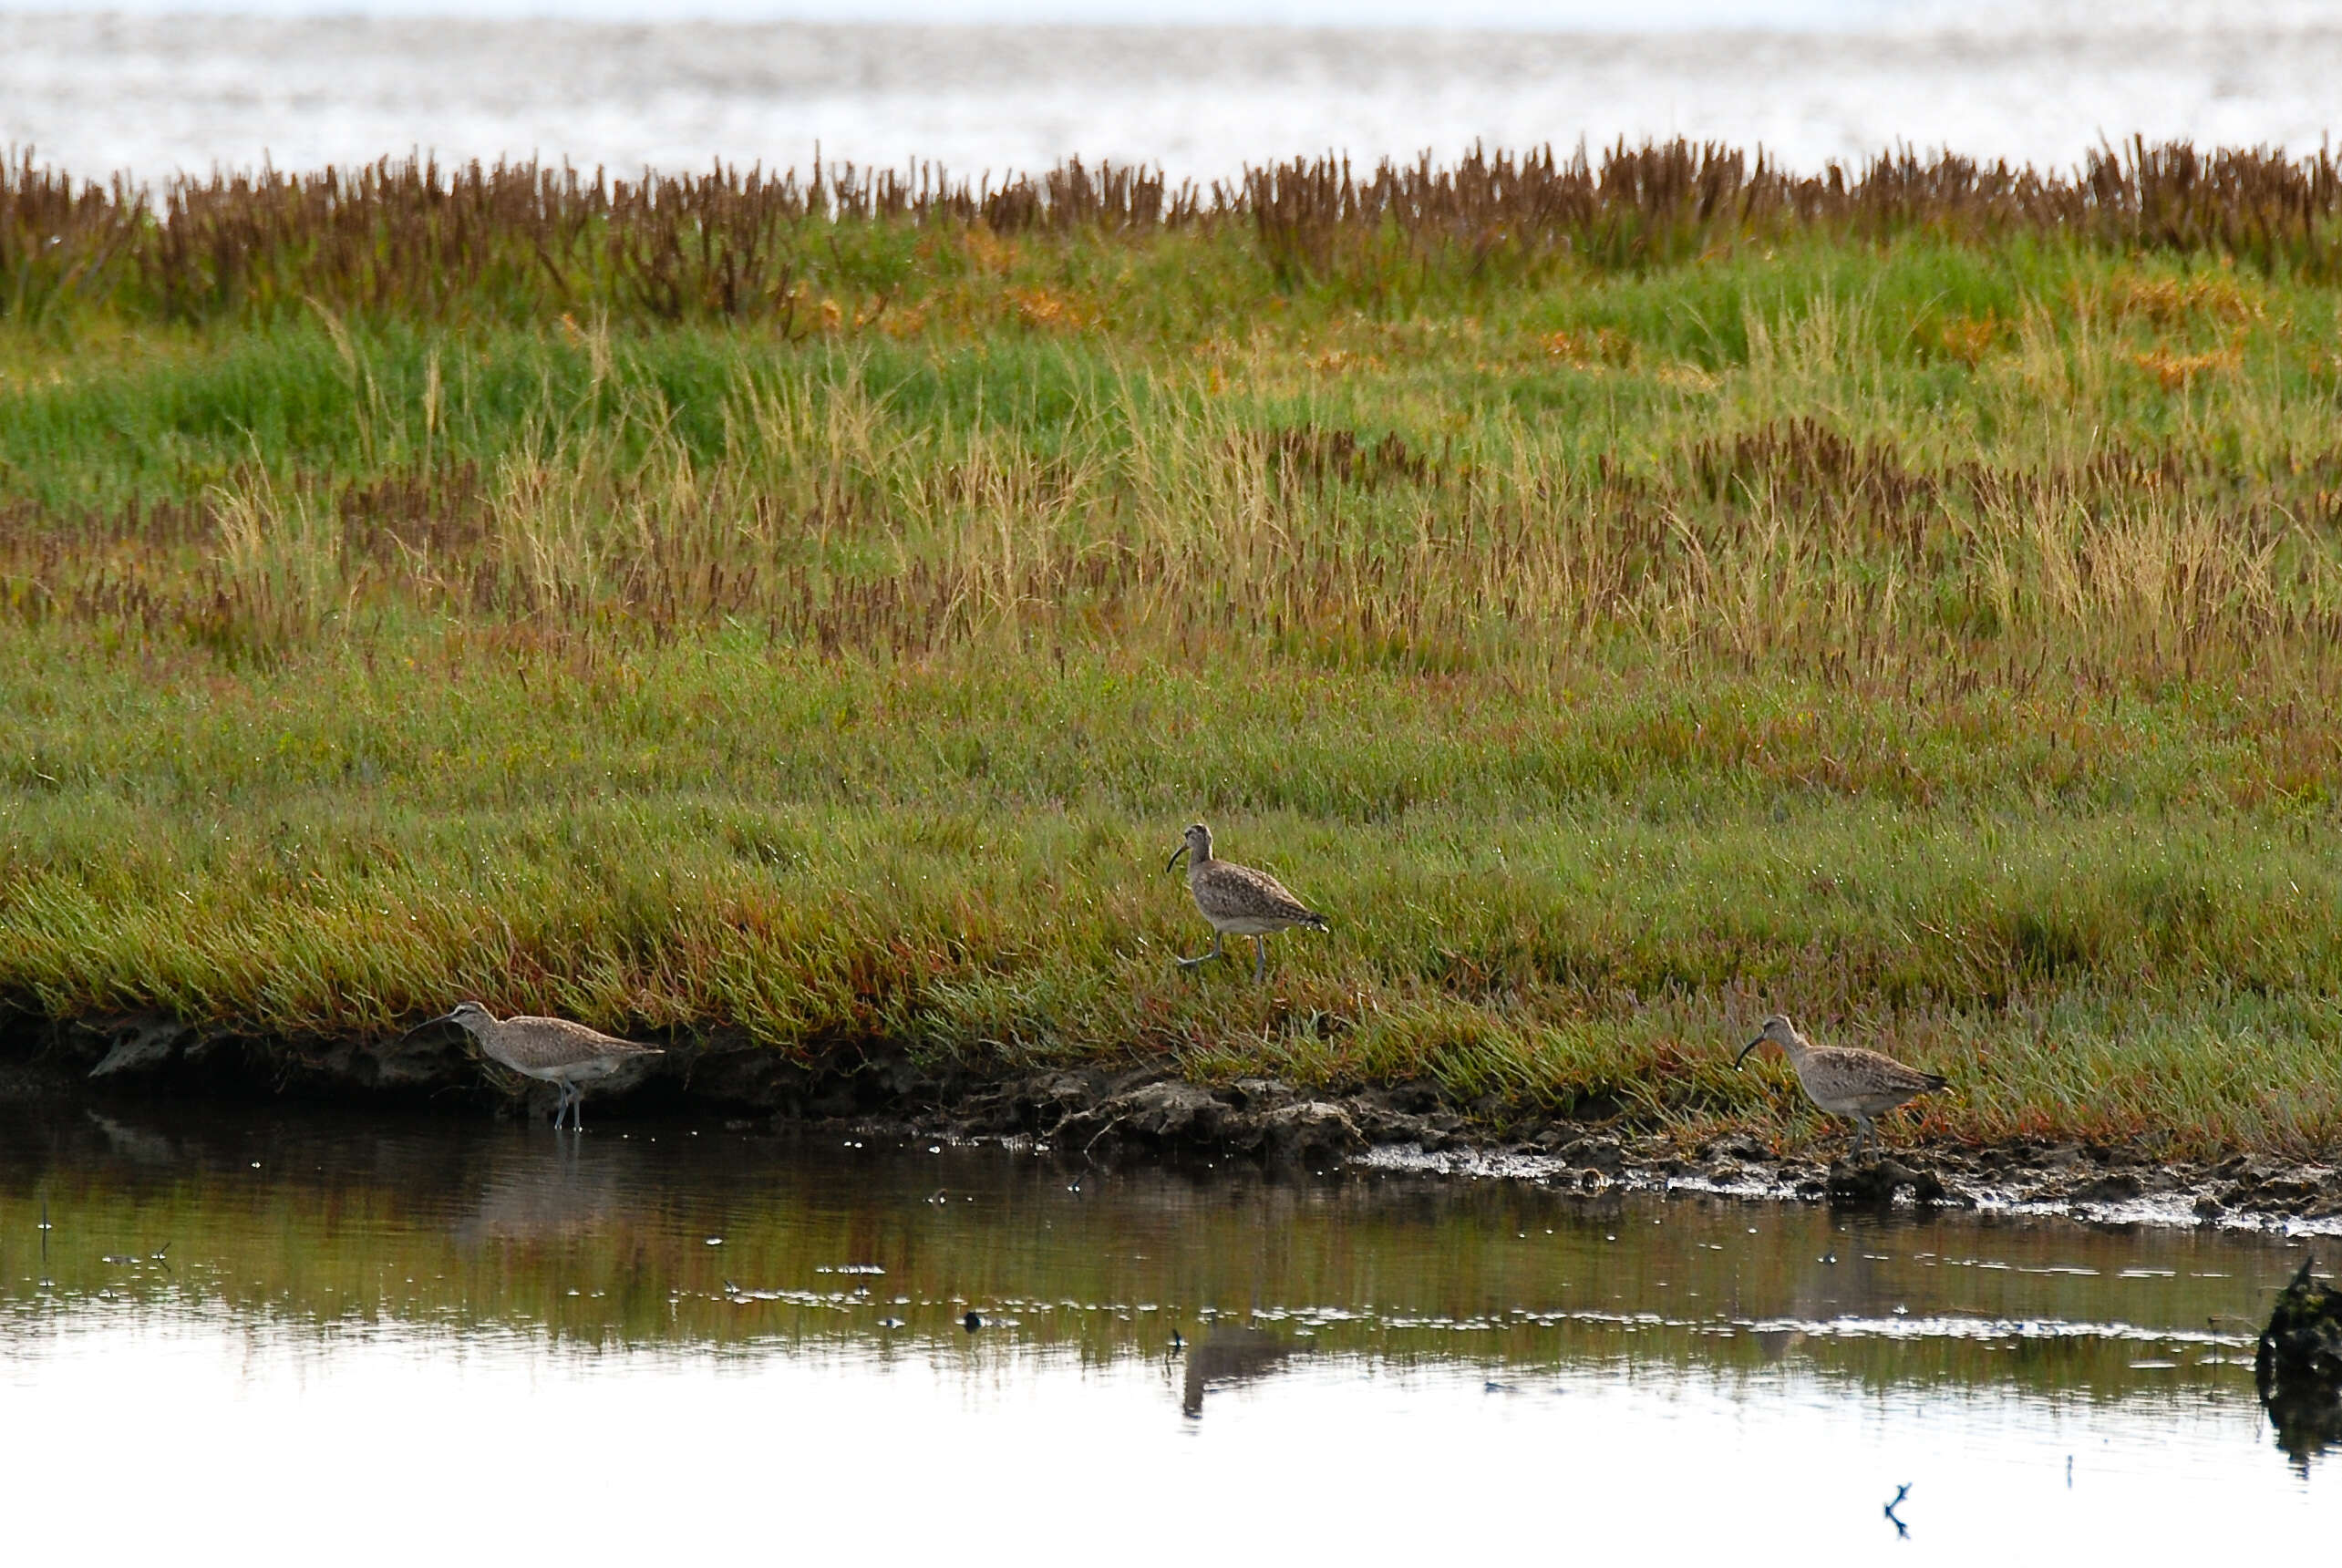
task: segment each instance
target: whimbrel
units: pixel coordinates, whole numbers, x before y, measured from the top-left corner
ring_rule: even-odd
[[[582,1130],[582,1083],[612,1076],[626,1061],[642,1056],[662,1054],[661,1048],[619,1039],[569,1020],[535,1016],[517,1016],[499,1021],[478,1002],[465,1001],[448,1014],[418,1026],[414,1031],[451,1021],[468,1031],[487,1057],[525,1076],[556,1084],[562,1089],[553,1126],[558,1129],[566,1115],[573,1130]]]
[[[1873,1119],[1918,1096],[1948,1088],[1945,1078],[1916,1070],[1875,1051],[1857,1047],[1813,1046],[1786,1016],[1769,1016],[1759,1037],[1745,1046],[1734,1063],[1738,1070],[1750,1051],[1769,1041],[1783,1048],[1805,1094],[1820,1109],[1855,1119],[1859,1130],[1852,1154],[1859,1156],[1866,1141],[1876,1142]]]
[[[1167,873],[1183,854],[1189,857],[1188,877],[1191,892],[1200,911],[1214,928],[1214,941],[1208,954],[1178,959],[1181,968],[1191,968],[1212,959],[1224,957],[1223,940],[1227,934],[1252,936],[1256,947],[1255,982],[1265,977],[1265,935],[1296,926],[1326,930],[1327,917],[1306,907],[1273,877],[1261,871],[1213,857],[1210,830],[1198,822],[1184,830],[1184,841],[1165,864]]]

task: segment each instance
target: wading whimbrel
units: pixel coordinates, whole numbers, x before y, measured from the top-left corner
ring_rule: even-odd
[[[535,1016],[517,1016],[499,1021],[478,1002],[465,1001],[448,1014],[418,1026],[409,1034],[443,1023],[456,1023],[467,1031],[487,1057],[525,1076],[556,1084],[562,1091],[553,1125],[557,1130],[567,1116],[573,1130],[582,1130],[582,1083],[608,1077],[631,1058],[662,1053],[662,1048],[618,1039],[569,1020]]]
[[[1750,1051],[1769,1041],[1783,1048],[1805,1094],[1821,1110],[1856,1119],[1859,1130],[1852,1154],[1859,1156],[1866,1141],[1876,1142],[1873,1119],[1918,1096],[1948,1088],[1945,1078],[1916,1070],[1875,1051],[1855,1047],[1813,1046],[1786,1016],[1769,1016],[1759,1037],[1743,1047],[1734,1065],[1738,1069]]]
[[[1166,863],[1167,873],[1184,854],[1189,858],[1188,882],[1197,906],[1214,929],[1213,947],[1204,954],[1177,960],[1182,969],[1224,956],[1223,944],[1225,934],[1252,936],[1256,945],[1255,981],[1265,977],[1265,935],[1296,926],[1327,929],[1326,916],[1309,909],[1266,872],[1213,857],[1210,830],[1199,822],[1185,829],[1184,842]]]

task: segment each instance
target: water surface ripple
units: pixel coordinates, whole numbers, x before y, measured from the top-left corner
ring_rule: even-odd
[[[2332,7],[2265,0],[2157,6],[2081,0],[2031,5],[1879,5],[1797,28],[1750,26],[1747,7],[1696,5],[1677,30],[1636,32],[1654,14],[1610,12],[1604,32],[677,23],[648,26],[591,20],[592,4],[532,5],[575,18],[370,15],[392,6],[319,5],[335,15],[46,14],[0,8],[0,147],[32,145],[47,161],[89,178],[123,169],[150,182],[181,170],[359,165],[418,150],[456,161],[537,155],[630,176],[647,163],[673,173],[705,169],[711,159],[807,169],[816,155],[879,165],[933,159],[964,174],[1043,170],[1068,156],[1161,164],[1176,179],[1232,180],[1243,166],[1336,150],[1359,160],[1456,157],[1476,140],[1510,148],[1683,136],[1765,149],[1801,170],[1907,145],[2069,169],[2094,146],[2131,135],[2314,151],[2336,123],[2333,82],[2342,78],[2342,26]]]
[[[1269,1175],[1248,1167],[1093,1169],[987,1144],[758,1135],[710,1122],[556,1135],[542,1128],[122,1109],[37,1116],[0,1106],[0,1473],[43,1505],[15,1538],[67,1553],[99,1518],[126,1553],[232,1530],[264,1558],[351,1536],[356,1561],[411,1559],[455,1529],[525,1551],[564,1507],[579,1511],[582,1556],[922,1542],[975,1562],[1029,1556],[1034,1532],[1109,1542],[1129,1561],[1171,1562],[1240,1537],[1254,1551],[1542,1553],[1607,1522],[1694,1545],[1863,1546],[1894,1539],[1882,1507],[1905,1481],[1910,1549],[1946,1555],[2013,1541],[2174,1551],[2303,1543],[2333,1460],[2284,1451],[2251,1391],[2252,1321],[2305,1255],[2299,1239],[2009,1216],[1857,1214],[1703,1196],[1573,1195],[1530,1183],[1367,1168]],[[585,1486],[530,1487],[521,1460],[585,1467]]]

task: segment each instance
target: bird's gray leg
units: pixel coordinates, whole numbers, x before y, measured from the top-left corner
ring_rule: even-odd
[[[1215,928],[1212,946],[1207,953],[1192,957],[1178,957],[1177,964],[1183,969],[1195,967],[1204,962],[1224,956],[1222,944],[1223,934]]]
[[[1855,1149],[1855,1157],[1859,1158],[1866,1142],[1875,1142],[1874,1130],[1871,1119],[1864,1117],[1858,1117],[1858,1135]]]
[[[1255,984],[1264,982],[1265,975],[1265,937],[1256,934],[1254,938],[1256,949]]]
[[[572,1098],[571,1130],[574,1132],[582,1132],[582,1116],[583,1092],[582,1086],[572,1085],[571,1088]]]
[[[573,1086],[564,1080],[558,1084],[559,1093],[553,1127],[556,1131],[561,1129],[573,1103]]]

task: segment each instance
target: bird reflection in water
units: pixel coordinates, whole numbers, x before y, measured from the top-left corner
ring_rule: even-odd
[[[644,1207],[639,1163],[619,1150],[530,1147],[515,1145],[500,1150],[480,1186],[478,1198],[453,1229],[458,1243],[469,1246],[490,1241],[543,1241],[596,1234]]]
[[[93,1109],[85,1109],[86,1119],[102,1134],[111,1152],[118,1157],[143,1165],[170,1165],[180,1159],[180,1150],[172,1140],[161,1134],[129,1125]]]
[[[1255,1380],[1281,1368],[1291,1350],[1284,1338],[1263,1329],[1216,1325],[1185,1348],[1181,1407],[1184,1416],[1200,1418],[1207,1387]]]

